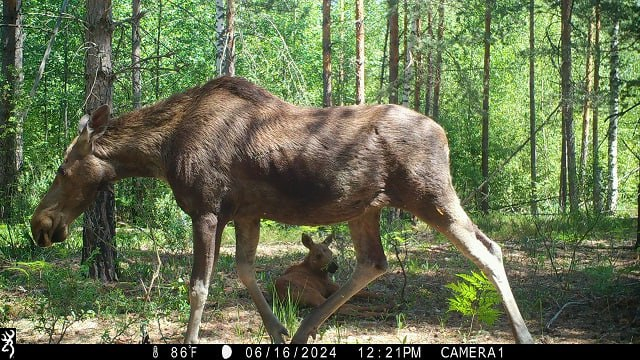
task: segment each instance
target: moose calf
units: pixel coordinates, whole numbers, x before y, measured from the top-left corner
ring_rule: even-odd
[[[302,234],[302,244],[310,250],[302,262],[291,266],[285,270],[284,274],[276,279],[275,284],[276,295],[281,302],[289,300],[294,302],[301,306],[316,307],[325,302],[328,297],[338,290],[340,286],[329,278],[329,274],[335,273],[338,267],[333,258],[333,254],[329,247],[335,236],[331,234],[323,241],[315,244],[309,234]],[[349,304],[343,304],[336,312],[344,315],[369,317],[382,315],[387,310],[387,306],[370,306],[366,307]],[[362,291],[354,295],[361,298],[380,298],[378,294],[366,291]]]

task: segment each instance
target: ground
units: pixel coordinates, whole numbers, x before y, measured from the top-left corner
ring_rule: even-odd
[[[505,265],[515,297],[536,343],[640,343],[640,277],[638,252],[616,243],[587,241],[573,247],[544,241],[535,245],[510,240],[501,242]],[[369,286],[369,290],[379,292],[382,296],[378,303],[395,304],[388,314],[379,318],[331,317],[320,329],[314,343],[512,343],[514,339],[503,313],[492,327],[448,310],[448,299],[452,297],[452,291],[444,285],[461,280],[454,274],[477,270],[449,243],[437,239],[427,230],[400,245],[397,256],[391,249],[387,251],[391,267],[388,272]],[[182,341],[188,315],[188,306],[155,317],[152,309],[146,314],[123,311],[114,316],[90,316],[72,323],[63,336],[58,322],[54,331],[48,331],[37,324],[27,307],[20,308],[20,299],[30,297],[29,292],[43,290],[13,286],[0,290],[2,296],[10,299],[2,326],[18,328],[18,342],[29,343],[45,343],[59,340],[63,343],[139,343],[142,339],[142,324],[152,343],[178,343]],[[233,244],[226,243],[222,248],[223,260],[230,263],[214,275],[218,285],[210,292],[199,337],[203,343],[268,343],[269,339],[261,325],[261,321],[247,293],[232,270]],[[300,261],[304,253],[303,245],[287,243],[268,243],[260,245],[258,257],[258,277],[263,290],[268,293],[267,281],[280,273],[294,261]],[[154,290],[148,279],[147,282],[117,284],[112,286],[127,288],[126,294],[143,298],[163,291],[161,286]],[[352,254],[346,241],[333,250],[341,260],[341,271],[337,274],[339,282],[344,280],[353,266]],[[291,326],[310,310],[297,309]],[[72,266],[78,260],[71,257],[64,266]],[[148,252],[149,261],[153,262],[157,253]],[[408,277],[402,298],[404,273]],[[190,259],[186,253],[174,256]]]

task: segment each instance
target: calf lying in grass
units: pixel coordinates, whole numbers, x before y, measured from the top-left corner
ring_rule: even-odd
[[[335,273],[338,267],[333,258],[333,254],[329,247],[334,238],[333,234],[329,235],[325,240],[319,243],[314,243],[311,237],[307,234],[302,234],[302,244],[308,248],[309,252],[302,262],[291,266],[285,270],[284,274],[276,279],[275,284],[276,295],[281,302],[291,301],[301,306],[316,307],[325,302],[328,297],[338,290],[340,286],[330,279],[329,274]],[[343,304],[336,312],[343,315],[371,317],[380,316],[388,310],[388,306],[359,306],[351,304]],[[361,291],[354,296],[371,299],[380,298],[378,294],[367,291]]]

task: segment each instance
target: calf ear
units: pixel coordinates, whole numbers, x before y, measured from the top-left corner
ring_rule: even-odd
[[[332,233],[328,235],[322,243],[328,246],[329,246],[334,239],[335,237],[336,236]]]
[[[308,234],[304,233],[302,235],[302,242],[304,246],[310,249],[313,245],[313,241],[311,237]]]

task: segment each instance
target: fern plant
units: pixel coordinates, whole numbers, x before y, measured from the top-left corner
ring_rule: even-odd
[[[446,287],[453,291],[453,297],[448,298],[449,306],[448,311],[460,312],[463,316],[471,318],[470,329],[472,329],[475,319],[489,326],[493,325],[502,312],[496,308],[501,301],[498,293],[493,285],[483,273],[472,271],[471,274],[456,274],[462,281],[447,284]]]

